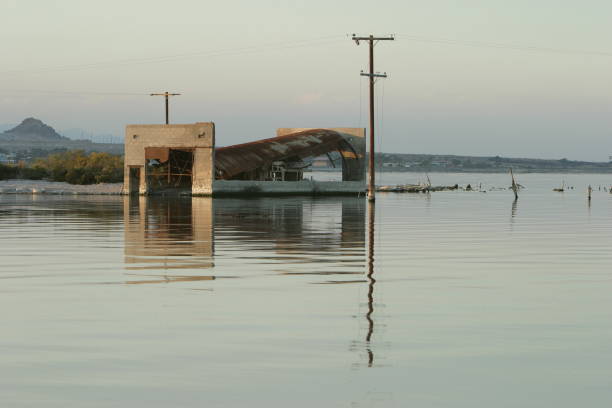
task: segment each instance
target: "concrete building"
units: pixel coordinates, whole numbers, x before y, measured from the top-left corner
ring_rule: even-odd
[[[124,194],[137,193],[141,195],[183,193],[206,196],[219,195],[291,194],[357,194],[365,192],[365,130],[361,128],[278,128],[277,137],[215,149],[215,123],[196,123],[185,125],[130,125],[126,127],[125,146]],[[317,181],[305,178],[304,173],[312,163],[311,159],[326,154],[331,161],[341,163],[342,181]]]

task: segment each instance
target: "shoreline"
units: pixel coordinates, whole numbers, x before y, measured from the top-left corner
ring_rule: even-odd
[[[10,179],[0,181],[0,194],[37,194],[60,195],[122,195],[122,191],[123,183],[105,183],[86,185],[75,185],[64,182],[57,182],[41,180]]]

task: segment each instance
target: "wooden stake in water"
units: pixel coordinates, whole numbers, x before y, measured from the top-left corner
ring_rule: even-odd
[[[590,184],[588,187],[588,200],[591,201],[592,195],[592,188]]]
[[[515,196],[515,200],[518,199],[518,186],[516,182],[514,177],[512,168],[510,168],[510,172],[512,180],[512,189],[514,193]]]

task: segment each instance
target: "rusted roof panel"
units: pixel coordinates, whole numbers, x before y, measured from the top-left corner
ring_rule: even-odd
[[[215,167],[220,173],[221,177],[225,179],[230,178],[240,173],[271,165],[272,162],[294,158],[303,158],[321,155],[338,149],[344,138],[336,131],[321,129],[313,129],[262,140],[219,148],[215,152]]]
[[[145,147],[145,159],[157,159],[160,163],[164,163],[168,161],[169,157],[169,148],[165,147]]]

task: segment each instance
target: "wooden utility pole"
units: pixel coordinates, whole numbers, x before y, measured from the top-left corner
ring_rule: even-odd
[[[170,93],[166,91],[167,92],[161,93],[151,93],[150,96],[164,96],[165,98],[165,124],[169,124],[169,96],[175,96],[182,95],[179,93]]]
[[[374,68],[374,47],[376,42],[387,40],[394,40],[394,36],[386,37],[375,37],[371,35],[367,37],[357,37],[354,33],[352,38],[358,46],[360,41],[369,41],[369,72],[367,73],[361,72],[361,76],[369,76],[369,120],[370,124],[369,153],[368,182],[368,201],[375,201],[375,188],[374,143],[374,120],[374,90],[375,78],[379,77],[386,78],[386,74],[375,73]]]

